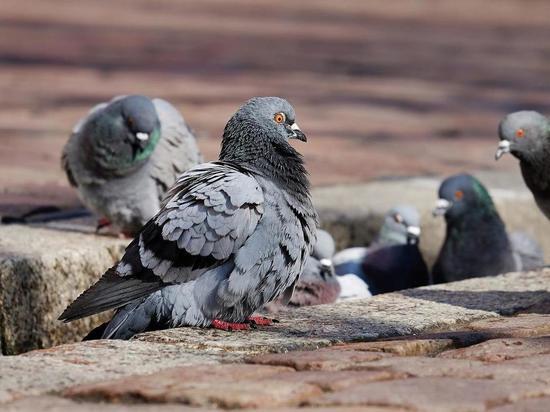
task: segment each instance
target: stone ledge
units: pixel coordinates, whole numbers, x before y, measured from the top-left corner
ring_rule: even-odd
[[[414,359],[421,359],[421,369],[426,376],[435,376],[429,371],[457,371],[456,365],[467,365],[467,370],[484,364],[475,360],[435,358],[430,356],[493,338],[542,336],[549,333],[549,315],[524,313],[512,318],[502,317],[536,308],[540,312],[544,301],[549,314],[550,269],[537,272],[515,273],[489,278],[482,278],[376,296],[370,300],[362,300],[290,310],[278,314],[281,323],[248,331],[230,333],[212,329],[180,328],[142,334],[130,341],[95,341],[63,345],[48,349],[33,351],[23,355],[0,357],[0,375],[6,377],[0,386],[0,402],[12,402],[22,397],[42,395],[53,391],[58,392],[74,386],[130,376],[150,374],[173,367],[182,366],[191,370],[208,365],[249,362],[269,364],[307,371],[323,370],[335,373],[341,369],[365,368],[385,373],[364,375],[360,379],[390,379],[386,372],[390,366],[392,380],[410,375],[420,363]],[[478,379],[490,374],[506,377],[515,369],[488,370],[485,366],[474,374],[469,372],[465,376]],[[526,357],[546,352],[526,347]],[[367,343],[350,343],[399,337],[398,340]],[[289,353],[290,358],[285,358],[285,352],[305,349],[314,351]],[[545,372],[539,367],[538,377],[543,380]],[[290,387],[282,385],[279,389],[285,393]],[[302,388],[308,393],[311,388],[307,385]],[[529,358],[515,361],[528,362]]]
[[[0,340],[2,344],[2,354],[12,354],[38,348],[43,348],[67,342],[78,340],[98,322],[97,318],[84,319],[70,324],[63,324],[56,319],[66,306],[83,290],[88,287],[110,266],[120,257],[127,241],[109,237],[15,225],[0,225],[0,306]]]

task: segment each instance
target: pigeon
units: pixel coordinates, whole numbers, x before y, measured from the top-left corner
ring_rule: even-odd
[[[510,153],[519,159],[520,167],[524,181],[532,193],[539,208],[549,220],[550,218],[550,123],[548,118],[535,111],[519,111],[507,115],[499,124],[499,133],[500,141],[495,156],[496,161],[506,153]]]
[[[114,97],[110,102],[98,104],[75,126],[62,154],[62,165],[70,184],[76,188],[79,196],[84,205],[101,217],[97,229],[109,225],[115,233],[123,233],[129,236],[135,235],[142,226],[159,211],[161,201],[167,189],[173,185],[179,174],[203,161],[194,136],[179,112],[169,103],[161,99],[137,95]]]
[[[445,240],[432,271],[435,284],[461,280],[474,277],[492,276],[513,271],[542,266],[543,262],[541,249],[534,240],[526,238],[525,234],[509,237],[504,224],[486,188],[475,178],[468,174],[458,174],[444,180],[439,189],[439,199],[434,210],[434,215],[444,215],[447,224]]]
[[[293,307],[311,306],[335,302],[340,296],[341,287],[338,279],[335,274],[331,259],[334,254],[335,246],[332,236],[326,230],[317,229],[317,240],[307,261],[295,287],[294,292],[288,302],[281,302],[281,298],[267,304],[264,310],[270,313],[275,313],[286,306]]]
[[[334,256],[333,261],[337,275],[344,276],[354,275],[361,279],[368,286],[368,290],[361,290],[361,295],[386,293],[409,288],[427,285],[430,281],[428,269],[419,249],[420,219],[418,212],[414,207],[407,205],[400,205],[391,209],[385,216],[383,224],[375,241],[368,247],[356,247],[343,250]],[[345,294],[351,294],[346,289]],[[357,280],[352,281],[357,285]]]
[[[121,260],[105,273],[100,280],[77,298],[60,316],[60,320],[70,321],[111,309],[118,309],[110,322],[102,329],[101,338],[128,339],[137,333],[149,330],[183,326],[212,327],[225,330],[247,329],[256,324],[269,324],[271,320],[252,314],[264,305],[282,295],[284,300],[289,301],[296,283],[315,242],[318,219],[311,200],[309,181],[303,158],[289,143],[289,139],[308,140],[295,121],[295,110],[286,100],[276,97],[257,97],[248,101],[229,120],[224,130],[219,161],[201,164],[184,172],[163,199],[161,210],[142,228],[127,248]]]

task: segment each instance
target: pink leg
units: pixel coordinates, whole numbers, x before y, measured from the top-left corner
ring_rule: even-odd
[[[261,326],[267,326],[271,325],[274,321],[275,320],[265,317],[255,315],[257,316],[251,316],[247,318],[248,321],[256,325]]]
[[[246,330],[250,329],[250,325],[246,323],[233,323],[222,321],[223,320],[214,319],[211,324],[211,327],[217,329],[228,331]]]

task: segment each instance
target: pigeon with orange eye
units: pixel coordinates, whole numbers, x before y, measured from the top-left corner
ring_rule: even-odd
[[[505,226],[486,188],[473,176],[466,174],[458,174],[444,180],[439,189],[439,197],[433,211],[434,216],[444,216],[447,225],[444,243],[432,271],[434,283],[442,283],[476,277],[496,275],[518,270],[529,270],[542,266],[544,262],[541,249],[537,242],[524,233],[517,233],[508,236]]]
[[[499,133],[500,141],[495,156],[496,161],[506,153],[510,153],[519,160],[520,168],[525,182],[532,193],[538,206],[548,219],[550,219],[550,120],[540,113],[533,111],[519,111],[507,115],[501,122],[499,126]]]

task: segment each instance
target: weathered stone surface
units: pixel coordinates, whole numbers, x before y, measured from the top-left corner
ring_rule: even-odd
[[[477,321],[468,324],[467,328],[473,331],[483,333],[487,338],[508,337],[532,337],[546,335],[550,335],[550,315],[533,313],[535,314],[522,314],[512,317],[495,318]]]
[[[534,398],[522,399],[515,402],[503,405],[498,406],[490,409],[491,412],[544,412],[548,411],[550,403],[550,396],[543,396]]]
[[[521,338],[493,339],[470,347],[447,351],[439,355],[442,358],[467,359],[471,359],[492,362],[499,362],[507,360],[550,353],[550,336],[545,337],[531,338]]]
[[[227,357],[209,353],[188,353],[177,345],[157,345],[144,342],[112,341],[91,341],[75,344],[63,345],[49,349],[33,351],[23,355],[0,357],[0,403],[28,396],[43,394],[52,391],[58,391],[77,384],[102,381],[135,374],[145,374],[180,365],[200,365],[218,363]]]
[[[470,377],[499,380],[505,380],[513,382],[538,383],[544,383],[550,386],[550,355],[545,354],[509,360],[502,362],[481,365],[477,364],[473,365],[471,370],[468,372]]]
[[[485,411],[489,405],[494,405],[513,401],[518,399],[543,395],[548,388],[546,385],[496,381],[480,379],[462,379],[441,377],[439,378],[418,378],[394,380],[390,383],[384,382],[376,382],[350,388],[335,393],[331,393],[310,401],[313,405],[358,405],[395,406],[416,410],[453,412],[458,411]]]
[[[80,339],[98,322],[98,318],[90,318],[68,324],[60,323],[57,318],[66,306],[83,290],[96,280],[120,255],[127,241],[106,237],[21,226],[0,226],[0,305],[0,335],[2,343],[2,352],[6,354],[19,353],[28,350],[47,347]]]
[[[310,370],[342,370],[359,369],[365,364],[391,355],[386,353],[378,352],[371,352],[347,350],[343,346],[341,350],[320,349],[315,351],[296,351],[287,353],[263,355],[247,359],[249,363],[266,365],[289,366],[299,371]]]
[[[288,368],[256,365],[234,364],[233,365],[197,366],[190,368],[177,368],[142,377],[135,376],[116,381],[74,387],[65,391],[63,395],[76,398],[99,399],[112,401],[139,400],[149,402],[177,402],[195,406],[214,406],[224,408],[249,408],[265,406],[297,405],[310,397],[321,395],[322,390],[315,385],[299,380],[289,381],[277,378],[276,374],[290,370]]]
[[[135,404],[114,404],[90,402],[80,402],[65,398],[54,396],[39,396],[24,398],[2,405],[2,411],[7,412],[34,412],[38,411],[43,412],[96,412],[99,410],[107,412],[189,412],[197,411],[197,408],[186,407],[180,404],[145,405]],[[201,408],[200,412],[214,411],[214,409]]]
[[[350,350],[378,352],[391,353],[400,356],[429,356],[434,355],[448,349],[455,347],[454,340],[449,338],[439,339],[417,339],[413,338],[411,339],[390,340],[371,342],[363,342],[332,346],[329,350],[334,350],[338,351],[343,349]]]

